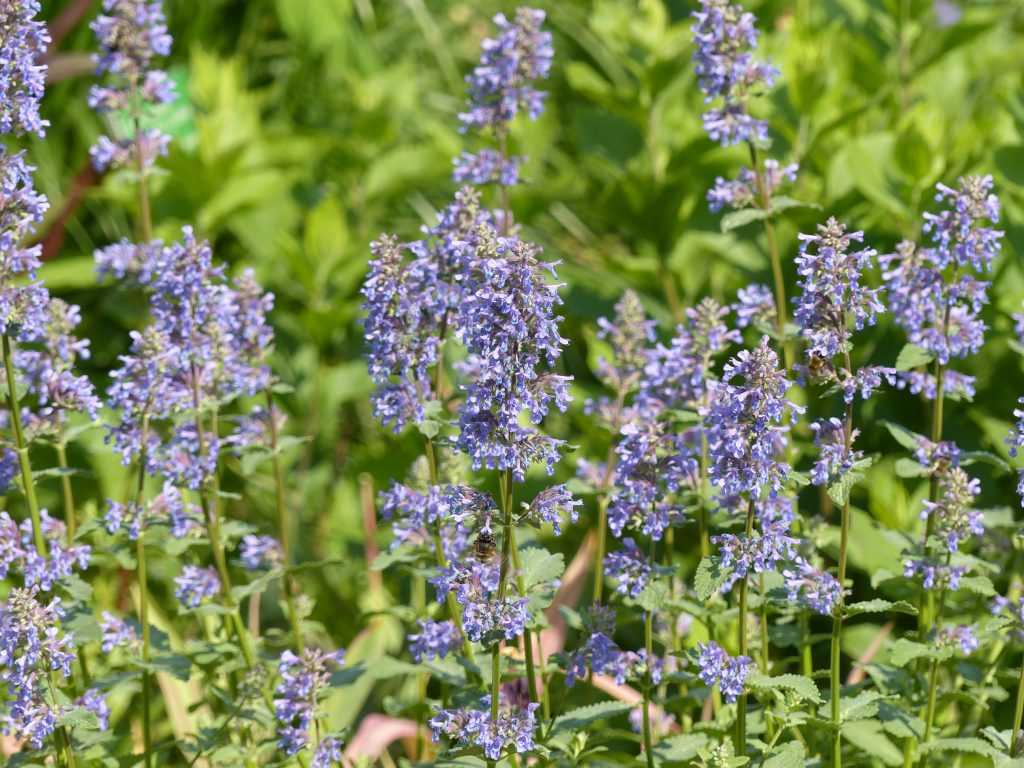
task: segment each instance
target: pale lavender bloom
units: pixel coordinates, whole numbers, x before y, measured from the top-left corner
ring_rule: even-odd
[[[51,40],[45,22],[34,19],[40,11],[39,0],[5,0],[0,6],[0,134],[33,134],[42,137],[49,122],[40,118],[39,107],[45,89],[46,65],[37,63],[42,61]]]
[[[800,408],[784,398],[790,385],[768,340],[766,336],[754,350],[743,350],[726,364],[721,382],[713,382],[710,391],[710,404],[702,413],[707,430],[710,463],[709,472],[711,481],[726,496],[746,493],[755,498],[773,493],[781,487],[791,468],[781,458],[788,428],[784,421],[794,419]]]
[[[859,430],[852,429],[847,447],[845,428],[843,423],[840,419],[833,417],[826,420],[821,419],[814,422],[809,426],[814,434],[814,442],[819,448],[819,458],[815,463],[811,472],[811,480],[816,485],[830,485],[839,481],[852,470],[854,465],[863,458],[863,452],[852,449],[852,445],[859,434]]]
[[[934,375],[924,371],[904,371],[896,373],[896,386],[900,389],[907,389],[911,394],[921,395],[928,400],[935,400],[937,393],[937,383]],[[944,373],[944,399],[953,399],[972,400],[976,393],[975,388],[975,377],[948,368]]]
[[[754,170],[743,167],[735,180],[727,180],[722,177],[717,177],[714,185],[706,195],[711,212],[718,212],[724,208],[741,209],[760,204],[762,193],[758,186],[757,175]],[[764,195],[769,201],[785,181],[794,182],[799,168],[796,163],[783,166],[775,159],[769,158],[764,161],[763,175]]]
[[[492,149],[484,149],[474,154],[463,152],[454,162],[453,180],[458,183],[467,183],[475,185],[482,185],[494,183],[504,186],[512,186],[517,184],[519,180],[519,169],[524,159],[519,157],[503,157],[500,152]]]
[[[75,703],[80,706],[93,713],[97,718],[99,730],[106,731],[109,727],[110,709],[104,696],[98,689],[90,688],[83,695],[76,699]]]
[[[545,18],[544,11],[523,7],[519,7],[513,21],[499,13],[493,18],[499,35],[483,40],[480,62],[466,78],[469,94],[467,109],[458,116],[464,127],[489,128],[498,131],[507,130],[507,125],[523,109],[531,119],[536,119],[542,111],[545,94],[533,87],[533,81],[544,79],[548,76],[553,56],[551,33],[540,30]]]
[[[879,290],[863,285],[863,272],[873,265],[876,250],[868,248],[851,251],[851,245],[863,241],[863,232],[850,232],[833,217],[819,227],[816,235],[798,235],[801,241],[800,252],[796,259],[797,271],[801,278],[798,283],[802,290],[793,315],[807,343],[807,356],[829,360],[849,348],[852,328],[859,330],[876,322],[877,314],[884,311]]]
[[[137,649],[139,641],[135,628],[124,620],[105,610],[102,615],[101,625],[102,637],[101,648],[104,653],[109,653],[115,648],[123,646],[127,649],[133,651]]]
[[[831,616],[842,600],[843,590],[837,579],[829,573],[816,568],[803,558],[795,558],[793,568],[783,570],[788,600],[801,604],[822,615]]]
[[[743,692],[746,679],[754,667],[752,660],[746,656],[730,657],[722,647],[713,641],[698,646],[699,655],[698,659],[700,679],[709,687],[718,685],[726,702],[734,703]]]
[[[244,536],[241,543],[240,554],[244,567],[249,570],[256,570],[266,567],[274,568],[280,566],[283,562],[283,551],[278,541],[270,536],[260,536],[249,534]]]
[[[754,60],[753,53],[758,37],[754,16],[728,0],[701,0],[700,10],[693,12],[693,35],[697,45],[694,58],[698,80],[708,102],[721,98],[721,106],[709,109],[703,116],[704,127],[711,139],[726,146],[747,141],[763,141],[767,139],[767,123],[752,117],[748,110],[749,97],[771,87],[778,73],[774,67]]]
[[[935,638],[939,645],[946,646],[955,646],[959,647],[961,653],[968,656],[978,649],[980,644],[972,626],[967,625],[959,625],[950,627],[944,627],[939,630]]]
[[[420,662],[425,659],[443,658],[461,647],[462,639],[454,621],[436,621],[420,619],[418,623],[419,627],[418,633],[408,635],[408,641],[411,655],[416,662]]]
[[[331,737],[326,737],[320,741],[315,750],[311,766],[311,768],[329,768],[336,764],[341,764],[342,760],[342,744],[338,739]]]
[[[931,353],[945,366],[951,358],[963,358],[978,351],[983,343],[986,326],[979,315],[987,300],[988,283],[977,279],[976,275],[990,272],[994,260],[1000,251],[1003,232],[988,225],[998,222],[1000,215],[998,198],[991,192],[993,185],[992,176],[967,176],[960,179],[956,191],[942,184],[937,185],[936,201],[947,205],[937,214],[926,213],[923,230],[933,240],[930,247],[919,247],[908,241],[901,242],[894,253],[881,257],[890,308],[896,320],[906,332],[910,341]]]
[[[510,592],[502,597],[498,597],[499,577],[499,567],[489,562],[485,563],[474,560],[452,563],[431,580],[436,589],[438,602],[443,602],[451,590],[463,611],[463,630],[469,641],[478,642],[501,637],[509,641],[522,634],[530,615],[527,598]]]
[[[70,636],[61,632],[60,624],[64,612],[57,597],[46,604],[37,601],[35,589],[12,588],[5,602],[0,605],[0,680],[6,684],[9,700],[3,722],[4,732],[25,740],[35,749],[39,749],[55,730],[60,712],[50,704],[48,676],[58,673],[63,678],[69,678],[75,657],[74,645]]]
[[[171,41],[160,0],[103,0],[103,11],[90,25],[97,39],[100,52],[94,56],[98,75],[108,75],[109,86],[93,85],[88,98],[89,106],[102,114],[113,111],[138,110],[144,105],[168,103],[174,99],[173,85],[165,73],[154,68],[154,59],[170,54]],[[154,129],[149,129],[140,134],[117,138],[102,136],[90,150],[93,165],[99,172],[111,167],[122,167],[139,163],[138,148],[141,147],[141,163],[144,168],[150,167],[157,155],[165,155],[171,138]]]
[[[277,723],[278,746],[288,756],[293,756],[309,745],[312,728],[317,717],[318,701],[330,682],[331,667],[344,665],[345,654],[343,650],[329,652],[307,647],[298,656],[290,650],[283,651],[277,668],[281,679],[275,690],[274,703],[274,712]]]
[[[952,467],[939,476],[939,485],[940,495],[936,502],[925,500],[919,518],[926,521],[930,517],[934,522],[934,533],[943,539],[949,552],[958,552],[960,542],[972,535],[982,536],[984,534],[983,515],[981,511],[973,508],[974,499],[981,492],[979,479],[971,478],[961,467]]]
[[[461,746],[476,746],[481,748],[486,758],[490,760],[498,760],[507,749],[519,754],[526,753],[534,748],[535,713],[540,704],[528,703],[520,707],[518,702],[511,702],[502,690],[499,703],[499,714],[497,720],[491,720],[490,696],[481,697],[480,708],[469,708],[441,710],[429,721],[434,741],[444,736]]]
[[[175,578],[176,589],[174,594],[187,608],[196,608],[205,600],[212,599],[221,592],[221,583],[216,569],[211,567],[206,568],[189,565],[185,565],[182,570],[181,574]]]
[[[937,560],[926,558],[909,558],[904,563],[904,576],[908,578],[920,577],[924,588],[928,590],[935,589],[947,589],[954,591],[958,589],[960,580],[967,570],[964,566],[947,565]]]
[[[623,541],[623,549],[606,553],[604,565],[606,575],[616,581],[616,592],[634,598],[638,597],[645,588],[653,572],[653,567],[646,556],[639,548],[632,538],[627,537]]]
[[[768,322],[774,318],[776,311],[775,300],[770,288],[762,284],[755,283],[741,289],[737,293],[737,301],[731,306],[736,315],[736,324],[738,328],[744,328],[752,324]]]
[[[582,506],[583,502],[573,497],[566,485],[560,484],[548,488],[537,494],[526,511],[524,517],[537,524],[544,522],[552,524],[556,536],[561,533],[560,523],[566,515],[574,524],[579,518],[578,507]]]
[[[1013,414],[1017,420],[1011,433],[1006,439],[1009,450],[1011,456],[1016,457],[1022,447],[1024,449],[1024,409],[1014,409]],[[1021,499],[1022,505],[1024,505],[1024,470],[1019,471],[1019,482],[1017,488],[1017,492]],[[1019,404],[1024,405],[1024,396],[1018,400]]]

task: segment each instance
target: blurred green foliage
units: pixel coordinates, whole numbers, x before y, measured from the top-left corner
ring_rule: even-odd
[[[393,618],[361,619],[390,600],[408,600],[408,581],[386,579],[386,596],[368,589],[359,477],[365,472],[377,489],[405,473],[421,445],[384,432],[371,417],[361,346],[359,291],[372,239],[387,231],[411,239],[451,197],[450,160],[465,144],[454,119],[463,98],[462,76],[473,64],[493,13],[513,6],[493,0],[167,0],[175,47],[170,67],[182,98],[155,119],[176,138],[153,189],[158,236],[168,240],[192,223],[234,271],[250,266],[277,298],[275,370],[295,391],[283,398],[290,434],[312,437],[287,455],[290,503],[299,516],[297,546],[299,560],[339,559],[338,564],[303,576],[303,587],[316,601],[315,617],[356,659],[399,648],[402,632]],[[1021,356],[1006,343],[1024,287],[1024,5],[1017,0],[967,2],[958,21],[941,27],[932,0],[747,0],[765,32],[759,50],[782,70],[779,84],[757,108],[770,118],[774,155],[802,166],[793,196],[822,206],[788,211],[779,229],[791,292],[796,236],[830,213],[867,233],[867,242],[884,254],[902,237],[916,237],[935,183],[969,172],[993,173],[1003,202],[1007,237],[986,319],[994,331],[984,352],[965,365],[978,379],[978,398],[949,408],[947,435],[968,447],[1006,454],[1003,438],[1024,382]],[[728,302],[740,286],[769,277],[761,230],[754,225],[724,234],[703,197],[717,175],[732,175],[747,159],[743,148],[721,149],[701,129],[702,100],[693,73],[689,14],[694,4],[683,0],[538,0],[555,34],[556,57],[546,112],[538,122],[515,125],[512,149],[530,158],[511,204],[531,237],[562,263],[567,371],[575,376],[578,404],[594,389],[592,326],[627,286],[635,287],[666,333],[671,326],[669,282],[688,305],[707,293]],[[44,274],[54,292],[84,306],[82,333],[93,340],[90,373],[101,383],[145,311],[139,296],[95,280],[90,260],[93,249],[132,233],[135,201],[131,180],[111,175],[91,190],[66,224],[66,240]],[[84,103],[92,77],[85,74],[52,84],[43,107],[53,129],[31,147],[43,190],[60,209],[101,125]],[[920,483],[895,478],[888,460],[878,463],[854,500],[885,528],[906,531],[916,526]],[[865,450],[892,452],[897,446],[878,422],[889,418],[923,431],[928,408],[909,394],[874,399],[861,420]],[[124,479],[97,430],[74,450],[73,461],[92,467],[92,476],[76,479],[77,491],[96,510]],[[851,562],[861,580],[891,559],[892,536],[863,517]],[[551,425],[588,457],[603,454],[608,436],[595,433],[577,409]],[[270,478],[260,475],[231,510],[232,516],[258,523],[273,519]],[[857,355],[890,365],[904,342],[899,331],[883,323]],[[332,710],[340,723],[356,717],[374,682],[365,676]],[[1014,505],[1010,477],[983,476],[987,505]],[[84,21],[65,40],[58,55],[87,52],[93,41]],[[582,537],[582,524],[552,545],[571,556]],[[802,500],[815,512],[816,495]],[[571,456],[560,473],[571,475]]]

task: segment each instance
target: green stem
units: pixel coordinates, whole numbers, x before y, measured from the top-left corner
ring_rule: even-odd
[[[66,450],[66,445],[62,440],[57,443],[56,448],[58,459],[58,466],[62,471],[61,480],[67,538],[67,544],[72,544],[77,531],[77,524],[74,497],[70,477],[66,472],[68,465]]]
[[[144,415],[142,423],[138,476],[134,502],[136,513],[140,515],[139,532],[136,541],[137,573],[136,573],[139,590],[139,618],[142,634],[142,658],[144,665],[148,665],[151,658],[151,642],[150,625],[148,617],[149,603],[147,564],[145,544],[146,523],[142,511],[146,473],[148,434],[148,417]],[[152,676],[148,668],[144,667],[142,671],[142,698],[143,702],[142,723],[144,754],[144,761],[146,768],[152,768],[152,724],[151,716],[152,688]]]
[[[499,603],[504,600],[507,590],[508,577],[511,558],[512,533],[511,494],[511,474],[509,470],[504,470],[501,474],[499,480],[502,503],[503,527],[501,556],[497,597]],[[491,718],[493,723],[497,723],[501,676],[500,641],[496,641],[492,649],[491,710]]]
[[[783,342],[787,320],[785,281],[774,223],[770,216],[762,219],[773,276],[776,314],[776,331],[783,347],[784,357],[787,368],[793,365],[793,351],[791,343]],[[772,204],[770,192],[765,177],[764,167],[756,147],[752,142],[748,142],[752,166],[755,173],[755,180],[759,201],[759,207],[765,212],[770,211]]]
[[[739,583],[739,612],[738,635],[739,654],[745,657],[748,653],[748,638],[747,627],[748,605],[748,577],[744,576]],[[741,757],[746,756],[746,735],[747,695],[745,691],[738,697],[737,703],[736,724],[736,742],[734,746],[736,756]],[[755,507],[753,498],[748,503],[745,532],[748,541],[753,533]]]
[[[938,660],[933,658],[929,672],[928,695],[925,716],[925,722],[924,743],[930,742],[935,715],[938,687]],[[948,594],[948,589],[944,586],[940,592],[935,621],[937,627],[941,622]],[[927,767],[929,760],[929,756],[926,752],[921,763],[923,768]],[[948,570],[951,559],[952,552],[947,552],[945,563]]]
[[[14,433],[24,492],[32,522],[34,543],[37,553],[45,559],[48,554],[47,547],[42,530],[40,510],[36,494],[27,444],[21,420],[13,360],[12,343],[9,335],[5,332],[2,336],[2,343],[5,371],[7,382],[7,399]]]
[[[645,674],[643,690],[642,716],[643,742],[647,768],[654,768],[654,762],[650,712],[650,693],[652,685],[653,641],[653,612],[647,609],[644,616],[644,630],[646,657]],[[654,543],[652,538],[651,545],[651,562],[653,563]]]
[[[799,615],[799,624],[801,643],[801,671],[804,676],[809,677],[813,675],[813,668],[812,649],[810,639],[810,631],[808,614],[802,610]]]
[[[529,698],[531,702],[539,701],[533,646],[532,631],[528,628],[524,628],[524,650],[527,675]],[[526,591],[513,525],[508,531],[511,541],[510,552],[512,560],[512,565],[516,573],[517,586],[521,595],[525,595]],[[511,507],[511,498],[509,502]]]
[[[295,584],[293,576],[287,570],[292,565],[291,524],[286,502],[284,478],[278,451],[279,438],[277,425],[275,417],[272,391],[268,388],[265,394],[266,398],[273,472],[275,487],[275,501],[278,525],[278,535],[282,550],[285,572],[283,587],[286,608],[292,635],[292,644],[296,652],[301,652],[303,645],[300,623],[295,603]]]
[[[1024,658],[1021,658],[1020,671],[1015,707],[1014,722],[1012,730],[1012,737],[1010,745],[1010,753],[1011,757],[1016,757],[1019,752],[1019,744],[1021,737],[1022,718],[1024,718]]]

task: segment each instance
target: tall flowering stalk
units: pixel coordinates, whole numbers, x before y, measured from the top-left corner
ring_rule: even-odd
[[[772,218],[775,212],[774,195],[783,182],[796,180],[797,164],[782,166],[774,159],[762,157],[760,149],[770,145],[767,122],[751,115],[750,100],[772,87],[779,73],[772,65],[756,60],[754,54],[759,34],[755,16],[729,0],[700,0],[700,9],[693,12],[693,36],[697,46],[694,55],[696,74],[707,103],[717,103],[704,112],[703,123],[709,138],[725,147],[746,143],[752,168],[742,168],[736,180],[718,179],[707,195],[712,210],[717,211],[726,206],[736,209],[752,207],[760,209],[773,276],[774,288],[775,331],[781,343],[786,336],[787,308],[785,284],[777,235]],[[787,365],[792,363],[789,345],[785,344]]]
[[[764,337],[755,349],[743,350],[726,364],[721,381],[713,383],[706,412],[709,455],[709,477],[724,499],[735,499],[733,505],[743,512],[745,523],[743,536],[722,537],[718,541],[723,568],[732,570],[738,585],[739,624],[738,643],[741,656],[746,656],[748,648],[748,583],[750,573],[769,569],[778,561],[778,553],[787,549],[785,537],[780,538],[771,523],[775,515],[768,511],[787,481],[790,468],[781,458],[785,445],[788,425],[801,409],[786,399],[789,383],[768,338]],[[746,691],[738,696],[735,742],[736,755],[744,756],[746,752],[747,695]],[[761,514],[763,530],[758,538],[754,538],[754,525],[759,509],[766,501],[769,505]],[[767,546],[768,557],[747,557],[745,553]]]
[[[833,727],[832,748],[832,766],[842,766],[842,749],[840,729],[840,679],[841,641],[850,521],[850,492],[867,463],[862,454],[853,447],[858,432],[854,427],[854,405],[857,395],[866,400],[883,378],[894,379],[894,370],[875,367],[854,370],[851,358],[853,332],[875,323],[883,308],[879,290],[864,285],[864,272],[872,267],[877,253],[871,248],[851,249],[863,241],[863,232],[851,232],[831,217],[814,235],[800,235],[801,250],[796,262],[802,291],[797,303],[795,317],[806,343],[806,375],[811,380],[829,385],[840,392],[845,406],[842,419],[833,418],[816,422],[812,427],[820,454],[811,474],[813,483],[827,487],[832,498],[841,508],[839,557],[836,576],[837,598],[829,607],[833,617],[831,647],[830,708]]]
[[[139,250],[148,248],[153,237],[153,227],[148,186],[149,171],[158,154],[166,154],[169,138],[154,130],[143,132],[141,124],[143,103],[161,103],[173,100],[173,90],[165,73],[153,66],[154,58],[169,55],[172,40],[168,33],[160,0],[104,0],[101,13],[91,24],[100,50],[94,57],[98,76],[107,76],[108,84],[94,84],[89,95],[89,106],[101,114],[127,111],[131,118],[132,134],[120,137],[102,136],[90,150],[93,165],[99,172],[112,167],[134,167],[138,175],[139,214],[137,221],[142,244]],[[150,663],[149,597],[144,525],[136,542],[137,573],[139,588],[139,616],[142,627],[142,657],[144,665]],[[150,672],[145,667],[142,671],[143,692],[143,744],[145,765],[149,768],[152,764],[151,708],[152,682]],[[144,412],[140,423],[139,474],[133,504],[138,508],[143,502],[146,468],[149,458],[149,414]],[[123,252],[131,252],[131,247],[126,242],[119,245]]]
[[[991,226],[999,221],[1000,207],[991,176],[967,176],[959,179],[956,190],[944,184],[937,185],[935,200],[946,205],[937,213],[925,213],[922,229],[931,242],[923,246],[910,241],[901,242],[894,253],[882,257],[887,292],[893,317],[925,358],[933,364],[932,372],[909,371],[901,374],[903,385],[933,401],[929,447],[940,451],[943,444],[944,403],[947,397],[973,396],[973,379],[948,368],[953,359],[962,359],[977,352],[983,344],[986,326],[979,313],[987,302],[988,282],[978,278],[990,272],[1000,251],[1003,232]],[[924,576],[925,588],[920,591],[918,633],[922,641],[938,620],[935,595],[927,580],[940,584],[940,604],[948,587],[955,590],[955,566],[934,560],[933,536],[936,523],[931,505],[924,511],[925,526],[921,546],[922,557],[907,572]],[[940,493],[940,472],[930,469],[929,505],[936,504]],[[905,743],[905,765],[912,760],[914,739],[910,738]],[[935,680],[930,677],[928,698],[935,689]]]

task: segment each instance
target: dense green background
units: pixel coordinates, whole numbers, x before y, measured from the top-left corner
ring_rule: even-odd
[[[359,292],[371,240],[384,231],[411,238],[451,196],[450,162],[468,141],[456,130],[464,83],[494,11],[514,9],[510,3],[416,0],[167,0],[175,46],[170,68],[180,85],[181,100],[154,119],[176,136],[153,190],[157,232],[169,240],[191,222],[235,271],[249,265],[277,298],[275,369],[296,391],[284,399],[291,434],[313,438],[288,456],[291,503],[302,519],[296,545],[301,559],[346,558],[336,566],[302,578],[330,637],[346,646],[369,621],[361,612],[408,598],[405,579],[388,576],[385,593],[368,589],[358,478],[368,472],[377,488],[402,475],[420,448],[418,439],[385,434],[371,417],[361,348]],[[822,206],[788,212],[780,228],[790,287],[796,234],[830,213],[867,232],[867,242],[886,253],[900,237],[916,236],[934,184],[968,172],[993,173],[1004,205],[1006,240],[986,318],[993,330],[986,350],[965,366],[978,377],[978,399],[948,408],[948,433],[966,446],[1001,452],[1014,401],[1024,390],[1020,356],[1008,345],[1010,317],[1024,298],[1024,5],[1016,0],[973,2],[954,26],[940,28],[930,0],[748,0],[764,32],[760,51],[781,69],[780,83],[756,108],[770,118],[775,156],[802,164],[793,196]],[[592,388],[592,327],[627,285],[639,290],[650,312],[669,328],[664,282],[674,280],[686,304],[708,293],[726,302],[749,280],[769,280],[760,229],[754,226],[724,234],[703,200],[716,175],[732,175],[746,159],[743,148],[721,149],[701,129],[702,100],[691,67],[690,1],[561,0],[534,4],[547,8],[557,50],[547,111],[537,123],[514,126],[513,150],[529,156],[525,183],[511,201],[529,236],[562,264],[568,349],[564,367],[577,378],[579,404]],[[43,272],[53,291],[83,305],[83,331],[94,343],[90,371],[100,383],[144,315],[141,297],[94,280],[91,251],[132,232],[135,209],[131,178],[113,175],[91,189],[67,223],[63,246]],[[87,72],[52,85],[43,108],[53,125],[47,138],[31,145],[43,189],[59,209],[101,126],[84,102],[92,77]],[[914,528],[921,487],[895,477],[888,459],[877,465],[855,501],[892,530]],[[875,420],[889,417],[923,431],[928,407],[904,392],[873,401],[860,419],[867,451],[900,450]],[[123,481],[120,470],[94,431],[72,453],[94,475],[75,480],[78,493],[94,507]],[[602,455],[608,437],[596,432],[577,411],[550,424],[588,456]],[[269,480],[258,475],[231,514],[256,522],[272,520]],[[883,322],[857,354],[890,365],[903,342],[900,332]],[[402,634],[393,619],[377,618],[356,654],[398,649]],[[986,504],[1015,506],[1012,477],[986,477]],[[93,37],[82,22],[61,45],[60,57],[89,51]],[[851,563],[863,580],[874,567],[872,539],[862,539]],[[585,528],[580,524],[551,546],[572,554]],[[365,679],[343,707],[354,716],[371,686]],[[123,599],[113,587],[100,598],[111,604]],[[45,13],[56,17],[63,4],[50,2]],[[807,514],[816,511],[814,494],[804,499]],[[177,563],[158,565],[170,578]],[[389,689],[378,687],[376,708]]]

